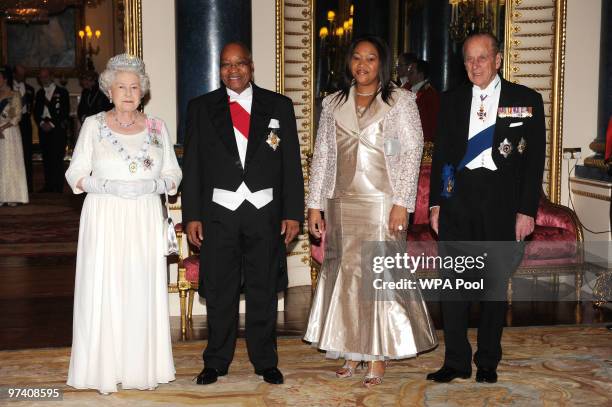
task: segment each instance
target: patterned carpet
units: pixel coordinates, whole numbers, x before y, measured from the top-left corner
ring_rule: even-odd
[[[80,197],[67,194],[33,194],[30,204],[14,207],[4,206],[0,208],[0,255],[27,256],[62,255],[75,253],[78,236],[81,201]]]
[[[177,380],[168,385],[161,385],[154,391],[123,391],[104,397],[93,391],[77,391],[65,386],[70,349],[64,348],[0,352],[0,386],[17,385],[43,385],[58,387],[64,391],[63,403],[32,402],[6,403],[15,406],[27,405],[98,406],[181,406],[204,405],[229,406],[502,406],[612,406],[612,333],[601,326],[560,326],[555,327],[507,328],[503,336],[504,358],[498,369],[500,378],[497,384],[476,384],[473,379],[456,381],[451,384],[434,384],[423,379],[425,374],[438,368],[443,358],[443,345],[434,351],[414,359],[392,363],[389,367],[382,385],[370,390],[361,387],[361,375],[347,379],[336,379],[333,373],[338,363],[327,359],[298,338],[279,338],[280,369],[285,373],[285,384],[278,386],[268,385],[254,374],[248,361],[244,340],[239,340],[235,358],[228,376],[223,377],[214,385],[198,386],[191,380],[201,370],[201,352],[205,343],[201,341],[175,343],[174,356],[177,372]],[[471,342],[476,341],[473,329],[470,333]]]

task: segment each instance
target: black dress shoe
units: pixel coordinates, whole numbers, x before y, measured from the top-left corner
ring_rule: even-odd
[[[260,371],[256,371],[256,374],[261,375],[263,376],[263,380],[268,383],[273,384],[283,384],[284,380],[283,376],[279,369],[275,367],[270,368]]]
[[[494,368],[478,368],[477,371],[476,377],[476,381],[482,383],[484,382],[489,383],[496,383],[497,381],[497,376],[496,369]]]
[[[222,372],[214,368],[207,368],[205,367],[200,373],[197,377],[196,383],[202,385],[210,384],[216,382],[219,376],[223,376],[227,374],[227,372]]]
[[[451,381],[456,378],[467,379],[471,377],[471,372],[460,371],[451,367],[447,366],[443,366],[441,369],[433,373],[427,374],[427,380],[429,380],[442,383],[446,383]]]

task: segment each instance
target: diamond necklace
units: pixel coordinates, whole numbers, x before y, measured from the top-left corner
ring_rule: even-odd
[[[115,122],[122,128],[128,128],[134,125],[136,121],[136,117],[129,123],[123,123],[118,120],[116,111],[117,110],[113,109],[113,113],[114,113],[113,117]]]

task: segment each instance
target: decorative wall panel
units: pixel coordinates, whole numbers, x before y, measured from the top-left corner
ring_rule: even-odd
[[[308,167],[312,156],[314,132],[314,94],[313,43],[314,35],[313,30],[314,0],[277,0],[276,4],[277,40],[276,48],[277,62],[277,91],[284,94],[292,99],[294,105],[301,148],[302,167],[304,175],[306,192],[308,183]],[[288,261],[290,285],[294,285],[291,280],[297,276],[309,278],[310,266],[310,247],[306,223],[296,243],[292,248]],[[299,282],[304,282],[302,277]]]
[[[551,200],[558,203],[561,197],[562,129],[562,114],[566,5],[566,0],[508,0],[506,6],[504,75],[508,80],[533,88],[542,94],[546,118],[547,140],[547,155],[543,186],[545,191]]]

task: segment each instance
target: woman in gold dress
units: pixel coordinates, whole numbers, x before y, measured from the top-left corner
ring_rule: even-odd
[[[388,46],[379,37],[367,36],[355,40],[349,48],[346,60],[344,87],[324,99],[313,159],[307,202],[309,232],[317,238],[326,233],[325,259],[320,273],[304,339],[325,352],[328,358],[345,358],[345,364],[335,372],[338,377],[350,377],[362,362],[368,362],[368,368],[363,382],[366,387],[381,384],[388,360],[412,357],[437,345],[437,338],[423,298],[418,290],[378,290],[373,287],[374,278],[370,268],[362,266],[362,245],[366,242],[379,242],[387,247],[395,247],[397,252],[406,253],[406,233],[409,212],[414,212],[418,177],[423,145],[422,130],[414,94],[395,86],[391,81],[391,59]]]

